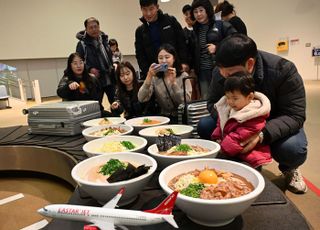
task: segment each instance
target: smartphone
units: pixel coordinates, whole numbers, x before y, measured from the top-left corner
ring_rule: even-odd
[[[164,64],[160,64],[160,67],[159,72],[166,72],[168,69],[168,64],[166,63],[162,63]]]

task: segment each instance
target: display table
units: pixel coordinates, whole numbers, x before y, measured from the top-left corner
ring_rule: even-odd
[[[309,225],[304,217],[289,199],[284,195],[282,191],[278,188],[269,180],[265,178],[266,184],[265,189],[255,202],[241,215],[235,218],[234,222],[222,227],[205,227],[191,222],[183,212],[176,208],[173,213],[179,228],[184,230],[217,229],[280,229],[282,230],[295,228],[296,229],[310,229]],[[5,145],[29,145],[46,147],[58,149],[69,154],[79,161],[84,160],[86,156],[82,150],[82,145],[87,141],[80,135],[72,137],[61,137],[37,135],[31,135],[27,133],[27,127],[23,126],[16,126],[18,127],[0,128],[0,146]],[[158,205],[166,196],[158,184],[158,178],[159,172],[156,172],[149,184],[140,194],[134,202],[127,206],[122,207],[126,209],[139,210],[150,209]],[[83,226],[88,223],[54,219],[44,229],[60,229],[69,230],[83,229]],[[78,187],[75,190],[68,203],[73,204],[95,206],[102,206],[94,200]],[[129,226],[128,229],[151,229],[159,230],[174,229],[172,226],[166,223],[140,227],[133,227]]]

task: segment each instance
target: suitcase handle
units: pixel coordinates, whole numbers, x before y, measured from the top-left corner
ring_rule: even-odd
[[[184,78],[183,79],[183,88],[184,100],[184,104],[188,103],[187,102],[186,93],[186,83],[185,85],[186,80],[191,79],[197,79],[194,77],[189,76]]]

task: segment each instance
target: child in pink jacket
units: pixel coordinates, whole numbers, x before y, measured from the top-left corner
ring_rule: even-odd
[[[217,127],[213,132],[210,139],[220,142],[222,152],[226,155],[232,157],[237,157],[246,162],[254,168],[270,163],[272,160],[270,148],[268,145],[263,145],[257,144],[253,150],[247,153],[240,153],[243,149],[240,143],[246,140],[252,136],[260,132],[264,127],[271,108],[269,99],[264,94],[254,91],[254,81],[252,77],[244,73],[238,73],[234,75],[227,77],[224,84],[224,90],[225,94],[215,105],[218,115]]]

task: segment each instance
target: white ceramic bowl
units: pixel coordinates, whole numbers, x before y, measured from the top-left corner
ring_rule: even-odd
[[[131,134],[134,128],[128,125],[120,124],[118,124],[114,125],[108,125],[98,126],[94,126],[87,128],[82,131],[82,135],[86,138],[87,141],[89,141],[103,137],[106,137],[102,135],[98,136],[92,135],[92,133],[102,130],[103,130],[107,128],[119,128],[126,131],[120,134],[112,134],[107,136],[118,136]]]
[[[218,159],[208,159],[204,158],[200,159],[195,159],[179,162],[165,168],[159,175],[159,183],[163,190],[169,195],[172,191],[168,186],[169,181],[176,176],[197,169],[202,169],[206,167],[228,171],[239,175],[245,178],[254,185],[254,191],[240,197],[221,200],[209,200],[194,198],[179,194],[177,199],[176,204],[190,219],[196,223],[207,226],[223,226],[233,221],[235,217],[244,212],[254,201],[263,190],[265,185],[264,179],[258,171],[250,167],[243,164],[231,161]]]
[[[126,125],[130,125],[130,126],[134,127],[135,132],[137,132],[137,133],[142,129],[149,127],[157,126],[162,125],[168,124],[170,121],[170,119],[166,117],[162,116],[146,116],[144,117],[139,117],[130,119],[126,121],[125,122]],[[144,119],[156,120],[160,122],[156,124],[142,124],[142,123]]]
[[[105,118],[98,118],[90,120],[89,120],[82,123],[82,127],[83,126],[86,128],[94,126],[101,126],[101,124],[100,125],[99,123]],[[121,124],[125,122],[126,120],[125,118],[121,117],[106,117],[110,122],[110,124],[102,124],[102,125],[108,125],[117,124]]]
[[[130,150],[122,151],[121,151],[117,153],[128,152],[142,152],[145,148],[147,144],[147,140],[141,137],[128,135],[129,136],[125,135],[126,136],[116,136],[104,137],[90,141],[83,145],[83,149],[87,156],[90,157],[98,155],[105,154],[116,153],[114,152],[103,152],[101,149],[105,143],[112,142],[125,141],[129,141],[136,146],[135,147],[135,148]]]
[[[104,204],[114,197],[121,188],[124,187],[125,191],[123,195],[118,204],[119,206],[125,205],[133,201],[146,185],[151,178],[157,167],[157,163],[153,158],[144,154],[129,152],[119,154],[113,154],[101,155],[94,157],[89,158],[77,164],[72,170],[71,174],[74,180],[78,183],[81,188],[100,203]],[[121,161],[126,161],[132,163],[136,166],[139,166],[144,164],[151,167],[147,173],[138,177],[129,180],[112,183],[91,182],[87,180],[83,179],[85,174],[93,167],[104,164],[111,159],[117,159]]]
[[[154,144],[155,144],[158,137],[158,133],[159,129],[172,129],[175,134],[181,136],[181,138],[186,138],[190,137],[193,130],[193,127],[188,125],[178,125],[172,124],[174,125],[164,125],[146,128],[143,129],[139,131],[139,135],[147,139],[149,145]]]
[[[215,158],[220,150],[220,145],[217,143],[212,141],[200,139],[182,139],[181,142],[182,144],[197,145],[210,150],[210,151],[204,154],[199,155],[181,156],[171,156],[163,155],[159,154],[159,152],[156,144],[151,145],[148,149],[148,153],[154,158],[155,158],[158,164],[158,169],[162,169],[172,164],[183,160],[199,158]]]

